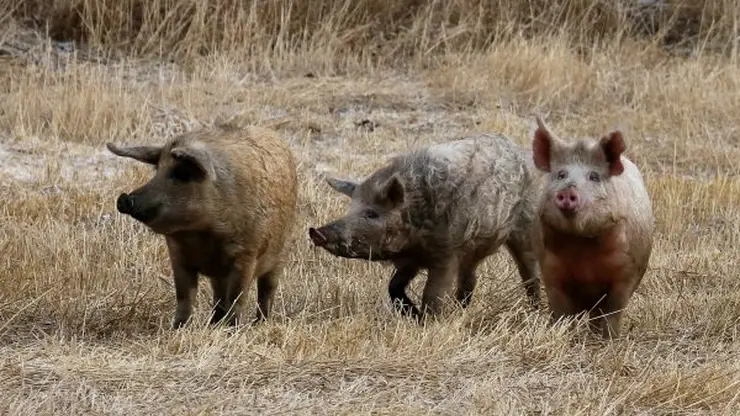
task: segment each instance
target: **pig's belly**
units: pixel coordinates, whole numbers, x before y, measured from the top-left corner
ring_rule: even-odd
[[[472,239],[465,241],[460,251],[459,255],[463,258],[470,259],[477,262],[482,260],[498,251],[502,245],[506,242],[507,232],[505,229],[500,232],[497,232],[486,235],[479,235]]]

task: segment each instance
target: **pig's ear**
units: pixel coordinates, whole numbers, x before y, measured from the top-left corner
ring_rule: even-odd
[[[551,161],[554,148],[559,144],[558,139],[549,129],[539,116],[534,117],[538,126],[534,132],[532,145],[534,164],[540,170],[546,172],[550,172],[551,168]]]
[[[396,208],[404,202],[405,194],[404,187],[398,176],[394,175],[383,184],[380,190],[380,200],[389,208]]]
[[[171,149],[170,154],[177,162],[174,168],[174,173],[184,181],[208,178],[215,179],[216,173],[211,158],[206,149],[188,146],[189,147],[179,147]]]
[[[621,155],[626,149],[626,145],[623,136],[619,130],[616,130],[601,138],[600,143],[600,147],[604,154],[607,162],[610,176],[617,176],[623,173],[624,167],[621,161]]]
[[[330,187],[339,192],[347,196],[352,197],[354,191],[358,185],[357,183],[352,181],[342,180],[330,177],[326,177],[326,181]]]
[[[106,146],[110,152],[118,156],[131,158],[141,162],[156,166],[158,164],[162,151],[162,147],[150,146],[140,146],[120,147],[112,143],[107,143]]]

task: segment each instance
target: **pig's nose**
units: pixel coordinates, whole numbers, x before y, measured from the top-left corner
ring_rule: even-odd
[[[125,214],[131,214],[133,207],[133,202],[131,197],[127,193],[122,193],[117,199],[117,204],[116,202],[117,209],[120,213]]]
[[[312,240],[313,244],[319,247],[323,247],[327,242],[328,241],[326,236],[318,230],[314,228],[310,227],[312,228],[309,228],[309,236]]]
[[[566,189],[568,190],[561,191],[556,194],[555,199],[556,206],[562,211],[569,212],[574,212],[579,208],[580,204],[580,198],[577,192],[573,189]]]

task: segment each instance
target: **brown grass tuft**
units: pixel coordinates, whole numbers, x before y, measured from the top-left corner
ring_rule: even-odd
[[[736,2],[729,0],[659,0],[645,4],[630,0],[609,1],[555,0],[498,1],[458,0],[449,2],[422,0],[381,1],[371,0],[327,0],[319,2],[304,0],[285,0],[258,2],[227,0],[124,0],[82,0],[28,1],[5,0],[6,14],[46,30],[53,39],[64,41],[82,41],[112,49],[120,49],[140,55],[165,55],[171,57],[191,57],[227,50],[250,56],[270,55],[274,60],[302,50],[332,52],[337,56],[350,54],[379,63],[407,65],[411,62],[426,61],[443,53],[458,51],[472,52],[513,37],[553,36],[560,35],[583,45],[596,41],[636,36],[671,45],[713,48],[736,54],[738,50],[737,32],[740,16]]]

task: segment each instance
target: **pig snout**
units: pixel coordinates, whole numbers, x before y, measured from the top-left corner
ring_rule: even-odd
[[[117,199],[116,207],[119,212],[123,214],[130,214],[133,210],[133,204],[132,200],[128,194],[122,193]]]
[[[323,249],[336,256],[348,258],[366,258],[364,247],[357,244],[357,240],[346,236],[345,227],[347,226],[341,222],[336,221],[318,228],[309,228],[309,237],[314,245]]]
[[[327,236],[318,229],[311,227],[309,230],[309,236],[314,245],[318,247],[324,247],[328,242]]]
[[[580,209],[582,201],[577,191],[573,188],[569,188],[562,191],[557,192],[555,196],[555,204],[562,213],[568,215],[572,215]]]
[[[143,223],[148,223],[157,217],[159,210],[158,206],[147,207],[142,205],[136,196],[123,193],[117,199],[116,206],[118,211],[123,214],[129,215],[135,219]]]

